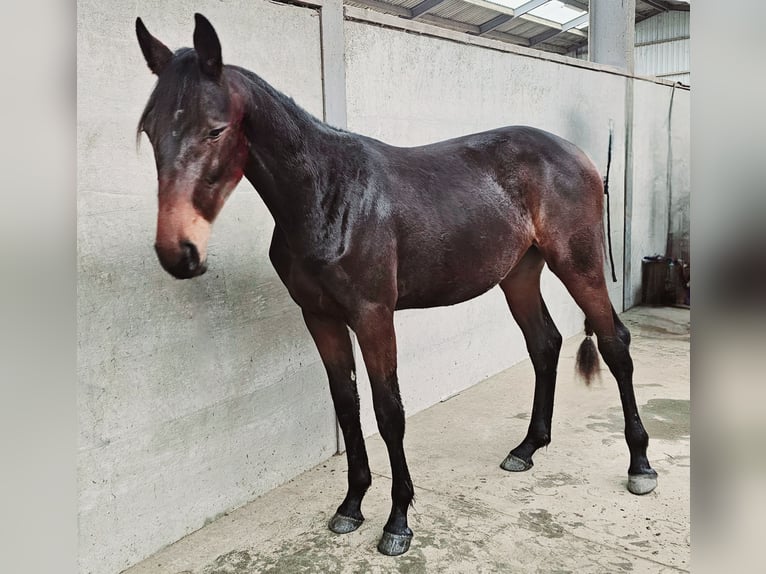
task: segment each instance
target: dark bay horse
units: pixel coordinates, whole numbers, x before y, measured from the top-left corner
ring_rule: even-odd
[[[136,22],[137,37],[149,67],[159,78],[138,125],[152,142],[158,174],[159,206],[155,249],[163,269],[179,279],[197,277],[206,271],[206,249],[213,221],[243,174],[260,194],[276,222],[269,254],[276,271],[299,307],[326,369],[336,413],[347,446],[348,492],[328,526],[336,533],[352,532],[362,524],[361,501],[372,481],[359,418],[359,403],[349,327],[356,334],[370,379],[377,424],[388,450],[392,472],[392,509],[377,549],[391,556],[407,552],[412,536],[406,516],[414,494],[403,447],[405,420],[397,380],[397,354],[393,318],[394,310],[452,305],[475,297],[499,284],[524,335],[536,376],[532,413],[527,435],[500,465],[507,471],[529,470],[534,452],[550,442],[556,371],[562,339],[540,295],[540,274],[546,262],[586,315],[586,338],[578,353],[578,369],[588,379],[597,369],[598,354],[590,335],[597,335],[598,350],[617,380],[625,418],[625,435],[630,454],[627,489],[638,495],[654,490],[658,479],[646,456],[648,438],[637,411],[632,382],[633,365],[629,352],[630,335],[610,304],[604,275],[603,182],[598,170],[580,149],[560,138],[532,127],[506,127],[415,148],[396,147],[323,124],[249,70],[223,64],[217,33],[204,17],[195,14],[194,47],[173,52],[149,33],[139,18]]]

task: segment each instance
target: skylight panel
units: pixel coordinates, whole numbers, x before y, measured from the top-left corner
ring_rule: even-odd
[[[570,21],[585,13],[585,12],[564,4],[558,0],[552,0],[528,12],[533,15],[562,24]]]

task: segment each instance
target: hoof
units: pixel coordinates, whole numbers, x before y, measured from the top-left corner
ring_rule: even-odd
[[[638,495],[646,494],[654,490],[657,485],[657,473],[653,470],[651,473],[630,475],[628,479],[628,490],[632,493]]]
[[[391,556],[395,556],[403,554],[409,550],[413,535],[411,531],[407,534],[394,534],[384,531],[377,547],[379,552],[385,555]]]
[[[507,471],[516,472],[520,472],[528,470],[533,467],[533,462],[531,460],[527,462],[520,458],[510,453],[501,464],[500,467]]]
[[[328,528],[332,531],[338,534],[344,534],[352,532],[358,529],[363,522],[363,520],[341,515],[337,513],[331,518],[328,524]]]

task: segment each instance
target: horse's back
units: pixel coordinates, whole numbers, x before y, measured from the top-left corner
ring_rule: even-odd
[[[529,126],[514,125],[462,136],[416,147],[396,147],[372,140],[375,155],[384,166],[387,175],[392,181],[391,193],[407,192],[428,203],[434,196],[449,201],[450,192],[458,194],[462,191],[473,192],[480,188],[476,185],[490,178],[510,193],[524,193],[526,184],[546,185],[566,198],[573,194],[576,201],[584,186],[601,179],[597,169],[585,152],[571,142],[550,132]]]
[[[479,295],[501,281],[546,229],[540,229],[542,220],[553,222],[572,218],[566,214],[595,210],[592,186],[595,168],[586,155],[573,144],[549,132],[525,126],[509,126],[417,147],[399,148],[383,144],[374,150],[380,170],[377,188],[389,207],[398,257],[397,283],[400,292],[399,307],[423,307],[453,304]]]

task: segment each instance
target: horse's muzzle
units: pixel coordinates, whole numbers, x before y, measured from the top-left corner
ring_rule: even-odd
[[[161,265],[169,274],[178,279],[187,279],[202,275],[206,272],[207,266],[205,261],[200,261],[199,251],[195,245],[189,241],[184,240],[179,243],[179,248],[174,254],[170,255],[155,243],[155,250]]]

